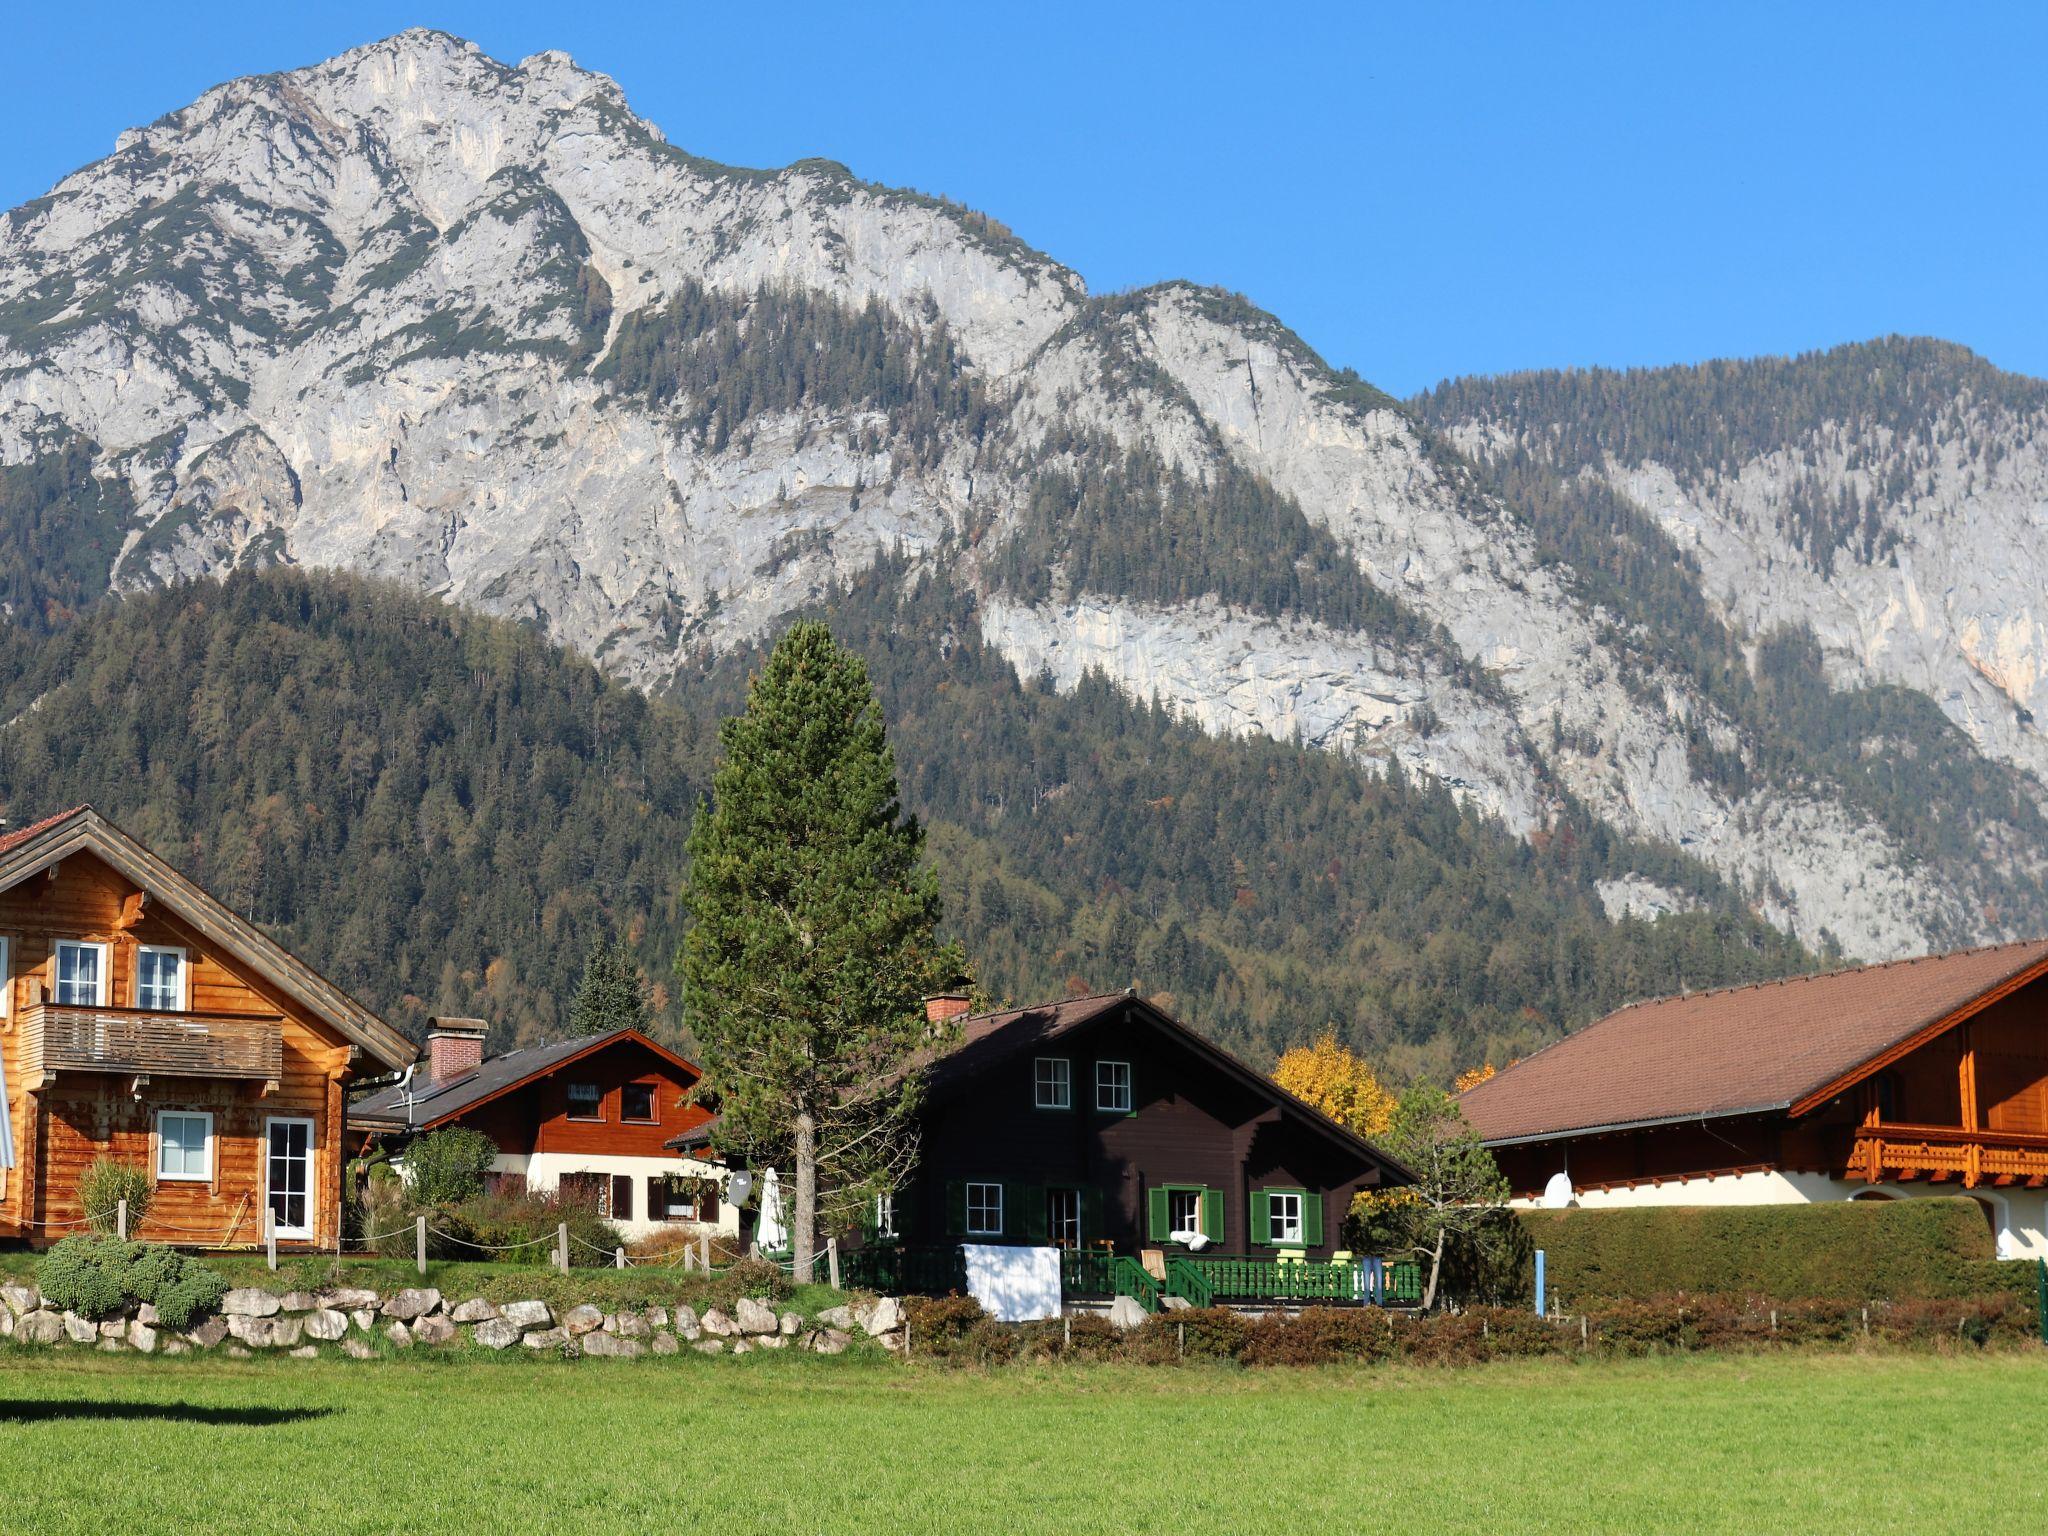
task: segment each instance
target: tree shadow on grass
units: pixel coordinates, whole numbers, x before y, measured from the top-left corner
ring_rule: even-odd
[[[136,1420],[159,1419],[170,1422],[216,1425],[271,1426],[327,1416],[335,1410],[328,1407],[212,1407],[187,1404],[110,1401],[0,1399],[0,1423],[66,1420]]]

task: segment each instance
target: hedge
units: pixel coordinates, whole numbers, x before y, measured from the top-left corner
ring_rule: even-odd
[[[2032,1296],[2036,1280],[2032,1263],[1996,1263],[1992,1235],[1979,1205],[1965,1197],[1728,1207],[1652,1207],[1618,1210],[1518,1211],[1530,1247],[1544,1249],[1551,1296],[1567,1306],[1683,1294],[1871,1300],[1952,1298],[2008,1291]]]

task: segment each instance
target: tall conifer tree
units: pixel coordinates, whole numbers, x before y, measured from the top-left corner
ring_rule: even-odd
[[[723,758],[692,832],[687,934],[677,960],[687,1020],[700,1049],[704,1088],[720,1101],[719,1145],[764,1167],[780,1163],[794,1170],[792,1229],[797,1274],[808,1275],[822,1216],[840,1222],[898,1183],[914,1164],[921,1075],[913,1069],[917,1053],[933,1042],[921,1000],[963,976],[962,954],[936,937],[941,904],[935,874],[920,864],[923,828],[902,812],[893,756],[863,660],[838,645],[821,623],[801,623],[784,635],[750,689],[746,711],[721,725]]]
[[[569,1031],[575,1035],[600,1035],[622,1027],[645,1030],[648,1020],[646,993],[638,969],[623,943],[600,939],[591,949],[569,1011]]]

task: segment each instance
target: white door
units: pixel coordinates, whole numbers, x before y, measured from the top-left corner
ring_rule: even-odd
[[[278,1237],[304,1238],[313,1236],[315,1210],[312,1191],[312,1148],[314,1123],[311,1119],[275,1118],[266,1120],[266,1186],[268,1205]]]

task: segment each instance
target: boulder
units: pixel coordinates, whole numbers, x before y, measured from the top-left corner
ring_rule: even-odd
[[[852,1334],[843,1328],[828,1327],[817,1331],[810,1336],[809,1346],[812,1351],[820,1354],[835,1355],[843,1353],[852,1343]]]
[[[703,1330],[697,1312],[685,1304],[676,1308],[673,1315],[673,1324],[676,1331],[683,1339],[694,1341],[700,1337]]]
[[[191,1351],[192,1346],[182,1338],[173,1335],[163,1340],[159,1347],[161,1353],[168,1355],[182,1355]]]
[[[1117,1295],[1108,1310],[1108,1321],[1119,1330],[1127,1331],[1143,1326],[1148,1315],[1143,1307],[1134,1297],[1127,1295]]]
[[[1174,1295],[1168,1295],[1161,1298],[1162,1308],[1169,1311],[1188,1310],[1192,1307],[1191,1302],[1185,1297]]]
[[[900,1330],[904,1325],[904,1312],[900,1301],[893,1297],[882,1297],[859,1318],[860,1326],[871,1336],[877,1337]]]
[[[439,1346],[453,1342],[458,1336],[458,1327],[445,1316],[425,1316],[412,1323],[413,1337],[418,1344]]]
[[[471,1336],[478,1345],[495,1350],[503,1349],[520,1342],[522,1334],[518,1326],[506,1319],[494,1316],[475,1324]]]
[[[55,1345],[64,1335],[64,1326],[58,1314],[46,1311],[34,1311],[23,1314],[16,1322],[14,1336],[19,1341],[32,1344]]]
[[[411,1331],[404,1322],[394,1322],[385,1329],[385,1335],[396,1348],[409,1349],[414,1344]]]
[[[383,1302],[381,1309],[383,1315],[398,1322],[405,1323],[435,1312],[440,1308],[442,1300],[441,1293],[433,1288],[405,1288]]]
[[[283,1315],[260,1317],[239,1315],[228,1318],[228,1332],[238,1341],[253,1348],[289,1348],[301,1344],[304,1333],[303,1321],[299,1316]]]
[[[537,1349],[558,1348],[572,1343],[570,1336],[564,1328],[555,1327],[544,1330],[529,1332],[523,1336],[522,1342],[525,1346]]]
[[[0,1337],[10,1337],[14,1331],[15,1315],[11,1310],[4,1306],[0,1306]]]
[[[604,1315],[595,1305],[581,1304],[570,1309],[563,1317],[562,1324],[571,1336],[580,1336],[597,1330],[603,1326],[605,1319]]]
[[[738,1301],[735,1310],[735,1317],[740,1331],[748,1336],[774,1334],[780,1325],[773,1309],[755,1298],[741,1297]]]
[[[849,1331],[856,1325],[853,1308],[849,1305],[843,1304],[819,1311],[816,1321],[825,1327]]]
[[[136,1320],[147,1326],[154,1327],[158,1326],[161,1321],[160,1314],[154,1304],[147,1302],[141,1302],[136,1309]]]
[[[102,1337],[96,1347],[103,1352],[122,1352],[124,1348],[123,1339],[116,1337]]]
[[[238,1343],[229,1342],[223,1352],[227,1357],[240,1360],[247,1360],[253,1358],[252,1351]]]
[[[353,1359],[361,1360],[378,1358],[378,1351],[366,1340],[353,1335],[342,1341],[341,1347],[344,1354]]]
[[[705,1338],[693,1343],[692,1348],[699,1353],[710,1355],[721,1354],[725,1349],[725,1343],[723,1338]]]
[[[590,1356],[624,1358],[637,1358],[645,1352],[645,1346],[637,1339],[619,1337],[606,1331],[595,1331],[582,1336],[581,1343],[584,1353]]]
[[[874,1336],[879,1344],[887,1351],[891,1353],[902,1353],[905,1349],[905,1339],[906,1335],[902,1332],[893,1332]]]
[[[739,1333],[739,1325],[721,1309],[711,1308],[704,1313],[701,1320],[701,1329],[703,1333],[718,1337],[730,1337]]]
[[[307,1314],[302,1321],[305,1331],[312,1338],[331,1342],[340,1340],[348,1333],[349,1319],[345,1312],[322,1308]]]
[[[295,1290],[285,1293],[280,1299],[279,1303],[281,1311],[297,1313],[311,1312],[322,1305],[319,1299],[314,1293],[302,1290]]]
[[[41,1300],[38,1290],[33,1286],[9,1283],[0,1286],[0,1302],[13,1314],[18,1316],[38,1310]]]
[[[751,1352],[753,1345],[745,1338],[734,1339],[731,1352],[735,1355],[741,1355]]]
[[[222,1300],[220,1310],[225,1316],[264,1317],[274,1315],[280,1311],[280,1301],[276,1295],[257,1288],[238,1288],[227,1291]]]
[[[64,1335],[73,1343],[94,1343],[99,1337],[97,1325],[92,1321],[67,1310],[60,1316]]]
[[[379,1303],[378,1293],[373,1290],[357,1288],[335,1288],[320,1292],[316,1298],[316,1306],[345,1311],[360,1309],[374,1309]]]
[[[670,1326],[670,1312],[665,1306],[653,1305],[645,1308],[642,1315],[651,1329],[662,1329]]]
[[[789,1338],[779,1333],[754,1337],[751,1342],[757,1347],[763,1349],[780,1349],[786,1347],[789,1342]]]
[[[367,1308],[361,1308],[351,1311],[349,1315],[352,1323],[357,1328],[365,1332],[371,1331],[375,1325],[377,1316],[374,1310]]]
[[[318,1359],[319,1351],[315,1345],[307,1344],[288,1350],[288,1357],[298,1359]]]
[[[218,1315],[208,1318],[196,1325],[185,1334],[186,1341],[196,1347],[207,1349],[215,1348],[227,1337],[228,1327],[226,1320]]]
[[[528,1300],[509,1303],[500,1309],[498,1315],[508,1322],[522,1329],[551,1327],[554,1321],[552,1311],[546,1303],[538,1300]]]
[[[97,1325],[100,1337],[117,1339],[124,1338],[127,1332],[128,1323],[126,1319],[117,1317],[103,1320]]]
[[[653,1332],[651,1339],[651,1348],[654,1355],[669,1356],[677,1354],[680,1349],[680,1344],[676,1336],[666,1329],[658,1329]]]
[[[799,1315],[793,1311],[786,1311],[779,1315],[778,1324],[779,1333],[784,1337],[792,1337],[797,1334],[800,1329],[802,1321]]]
[[[652,1331],[645,1317],[636,1312],[621,1312],[605,1318],[604,1330],[621,1338],[647,1338]]]
[[[457,1305],[449,1314],[453,1321],[460,1324],[478,1323],[498,1318],[500,1312],[493,1304],[481,1298],[472,1298]]]

